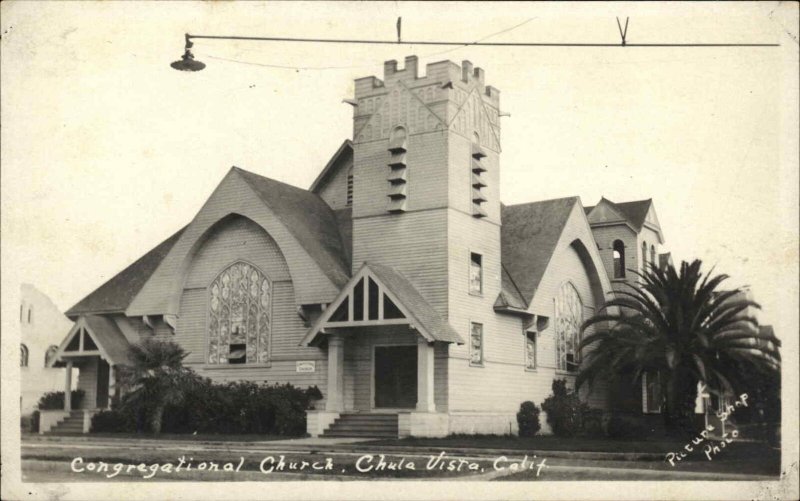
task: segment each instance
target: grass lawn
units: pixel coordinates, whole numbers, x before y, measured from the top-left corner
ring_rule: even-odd
[[[516,451],[535,452],[560,451],[635,453],[655,453],[665,455],[670,452],[676,452],[683,449],[687,442],[663,437],[646,440],[633,440],[581,437],[564,438],[553,436],[518,437],[514,436],[451,435],[443,438],[421,438],[387,439],[372,441],[364,445],[383,446],[409,446],[441,448],[445,450],[459,448],[484,449],[497,449],[507,451]],[[713,461],[723,461],[746,460],[750,458],[779,458],[780,454],[765,444],[749,442],[734,441],[729,447],[713,457]],[[703,451],[706,442],[694,447],[694,452],[682,461],[708,461]]]
[[[573,451],[598,452],[665,453],[682,446],[673,440],[666,439],[650,440],[627,440],[581,437],[566,438],[551,436],[520,437],[514,436],[478,435],[453,435],[443,438],[422,438],[386,439],[369,442],[370,445],[386,445],[455,448],[476,448],[531,451]]]
[[[90,439],[101,439],[105,438],[120,439],[152,440],[167,441],[219,442],[256,442],[282,440],[302,437],[281,436],[261,434],[217,434],[199,433],[195,435],[189,434],[162,433],[158,435],[151,433],[100,432],[102,433],[77,434],[66,434],[64,435],[52,434],[45,435],[45,437],[56,437],[60,436],[79,437],[84,437]],[[39,433],[22,433],[23,438],[28,437],[40,437]]]

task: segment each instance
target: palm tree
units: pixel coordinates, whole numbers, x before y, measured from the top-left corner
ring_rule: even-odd
[[[119,371],[121,384],[126,389],[123,405],[136,411],[137,415],[145,414],[154,433],[158,435],[161,431],[164,412],[168,405],[180,403],[184,397],[184,388],[196,378],[192,370],[183,367],[182,361],[188,354],[176,343],[147,339],[138,344],[131,345],[127,351],[131,365],[121,366]]]
[[[691,263],[682,262],[679,270],[671,265],[662,269],[652,267],[643,274],[632,272],[641,278],[640,282],[616,293],[595,315],[583,324],[582,330],[595,325],[597,330],[583,339],[578,348],[586,353],[575,385],[628,375],[635,382],[640,380],[643,374],[658,374],[664,389],[664,417],[667,428],[672,431],[691,429],[691,419],[699,381],[718,391],[735,392],[747,375],[743,369],[762,371],[776,370],[780,363],[778,351],[779,341],[772,333],[760,333],[756,319],[746,315],[748,308],[761,308],[756,302],[742,298],[742,289],[720,290],[720,286],[729,276],[701,272],[701,261],[696,260]]]

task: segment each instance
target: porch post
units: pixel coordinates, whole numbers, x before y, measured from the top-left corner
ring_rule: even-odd
[[[344,410],[344,369],[344,338],[342,334],[330,334],[328,337],[328,384],[326,406],[326,411],[340,412]]]
[[[434,345],[420,336],[418,339],[417,375],[418,395],[416,410],[419,412],[436,412],[434,397]]]
[[[69,359],[66,363],[65,383],[64,402],[64,410],[68,412],[72,411],[71,398],[72,371],[73,365],[73,361]]]
[[[109,395],[107,406],[108,409],[111,409],[112,405],[112,402],[116,392],[115,385],[116,384],[115,377],[115,366],[110,364],[109,365],[109,387],[108,391]]]

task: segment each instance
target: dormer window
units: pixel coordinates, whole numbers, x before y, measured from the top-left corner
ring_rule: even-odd
[[[469,286],[469,293],[475,295],[481,295],[483,291],[482,255],[475,253],[470,253],[470,263]]]
[[[407,145],[407,133],[405,127],[395,127],[390,134],[388,151],[390,156],[388,164],[390,171],[387,179],[389,183],[388,198],[389,196],[389,204],[387,210],[390,212],[404,212],[406,209],[406,201],[408,196],[407,187],[407,165],[406,161]]]

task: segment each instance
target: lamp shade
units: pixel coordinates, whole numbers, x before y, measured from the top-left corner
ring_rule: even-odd
[[[180,60],[173,62],[170,66],[176,70],[185,71],[190,71],[195,72],[204,69],[206,65],[200,61],[196,61],[190,49],[187,48],[184,54]]]

